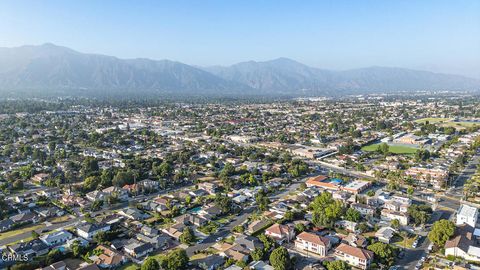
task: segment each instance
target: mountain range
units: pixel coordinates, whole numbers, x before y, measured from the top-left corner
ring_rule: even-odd
[[[160,95],[197,95],[204,96],[213,95],[220,96],[224,95],[309,96],[330,96],[352,94],[428,90],[459,90],[476,91],[480,90],[480,80],[460,76],[399,68],[381,67],[372,67],[340,71],[325,70],[308,66],[290,59],[284,58],[261,62],[249,61],[227,66],[197,67],[169,60],[131,59],[121,59],[111,56],[81,53],[68,48],[48,43],[40,46],[24,46],[13,48],[0,48],[0,93],[23,93],[63,95],[113,95],[130,94],[155,96]]]

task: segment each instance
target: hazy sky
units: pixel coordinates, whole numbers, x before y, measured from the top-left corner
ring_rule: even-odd
[[[345,69],[375,65],[404,67],[461,74],[480,78],[480,1],[448,0],[376,0],[329,1],[231,0],[216,1],[200,0],[183,1],[175,0],[167,1],[111,0],[43,1],[1,0],[0,5],[0,47],[9,47],[50,42],[72,48],[79,51],[112,55],[124,58],[146,57],[156,59],[171,59],[195,65],[225,65],[248,60],[264,60],[282,57],[288,57],[315,67],[334,69]]]

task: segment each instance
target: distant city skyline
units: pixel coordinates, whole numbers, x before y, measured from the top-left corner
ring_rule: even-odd
[[[0,47],[13,47],[25,45],[37,45],[49,42],[83,52],[110,55],[122,58],[135,58],[168,59],[201,66],[228,65],[251,60],[262,61],[283,57],[290,58],[314,67],[341,70],[370,66],[383,66],[400,67],[463,75],[480,79],[480,1],[322,1],[161,1],[157,2],[141,1],[6,1],[0,2]]]

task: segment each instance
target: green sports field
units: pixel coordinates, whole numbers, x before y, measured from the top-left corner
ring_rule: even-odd
[[[454,122],[452,118],[421,118],[423,119],[418,119],[414,121],[417,123],[424,123],[427,121],[431,124],[440,124],[441,126],[448,127],[469,127],[477,125],[480,125],[479,123],[469,122],[461,122],[463,121],[458,122]]]
[[[389,145],[389,152],[395,154],[413,154],[418,150],[415,148],[406,146],[394,145]],[[381,143],[374,143],[376,144],[372,144],[362,147],[362,150],[367,152],[376,151],[378,147]]]

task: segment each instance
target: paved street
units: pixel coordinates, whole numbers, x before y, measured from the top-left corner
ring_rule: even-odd
[[[447,195],[461,199],[463,196],[463,186],[467,180],[473,176],[477,169],[478,168],[476,167],[480,165],[480,155],[479,150],[476,154],[467,164],[462,172],[454,179],[452,183],[453,187],[449,189],[446,193],[446,195]]]
[[[400,269],[410,270],[415,269],[415,266],[422,256],[426,256],[428,247],[430,244],[430,242],[426,236],[426,231],[425,234],[422,238],[417,248],[413,249],[405,249],[405,256],[397,261],[396,264],[402,268]],[[452,212],[439,210],[434,212],[431,217],[427,224],[432,224],[436,221],[442,219],[448,219],[452,216]]]

